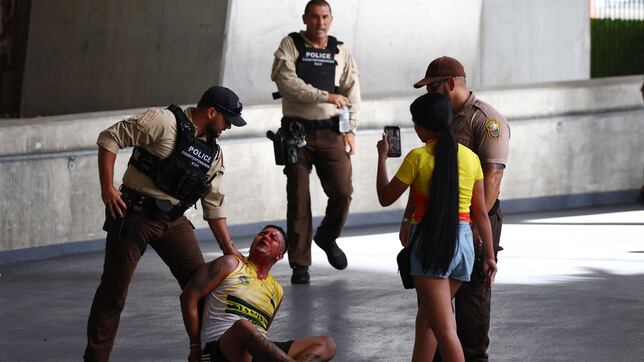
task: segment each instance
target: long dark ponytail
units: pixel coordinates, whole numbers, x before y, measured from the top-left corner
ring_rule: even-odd
[[[459,193],[458,166],[458,145],[449,130],[449,124],[452,118],[451,107],[447,98],[439,94],[431,93],[419,97],[411,104],[410,109],[413,120],[416,124],[437,134],[438,138],[435,148],[435,165],[430,183],[428,201],[426,213],[412,236],[412,243],[418,243],[416,251],[422,262],[423,270],[441,274],[446,273],[454,256],[458,235]]]

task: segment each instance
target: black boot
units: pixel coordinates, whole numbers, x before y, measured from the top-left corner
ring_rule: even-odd
[[[316,240],[315,242],[321,249],[325,251],[328,260],[331,266],[339,270],[344,270],[347,266],[347,259],[345,254],[338,246],[335,240],[328,242],[319,242]]]
[[[296,266],[294,267],[293,268],[293,273],[291,279],[291,284],[309,284],[310,280],[310,276],[308,271],[308,267],[304,267]]]

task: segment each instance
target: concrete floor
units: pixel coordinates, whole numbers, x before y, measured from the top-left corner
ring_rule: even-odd
[[[644,211],[636,206],[534,215],[517,215],[506,218],[502,241],[505,250],[500,256],[498,280],[493,293],[493,321],[490,352],[492,361],[641,361],[644,350]],[[396,225],[349,230],[339,242],[349,257],[349,269],[339,272],[329,267],[321,251],[315,247],[311,286],[294,286],[289,285],[290,271],[286,262],[279,262],[273,273],[284,286],[285,295],[282,307],[271,329],[272,338],[278,341],[323,333],[335,337],[338,346],[337,361],[404,361],[410,359],[416,301],[414,292],[402,290],[396,270],[395,256],[399,249]],[[80,360],[85,341],[85,324],[91,300],[102,270],[102,253],[90,253],[0,267],[0,361]],[[186,360],[188,342],[183,328],[178,301],[179,288],[164,264],[150,249],[142,259],[131,286],[112,357],[114,361]],[[216,257],[214,242],[203,241],[206,260]]]

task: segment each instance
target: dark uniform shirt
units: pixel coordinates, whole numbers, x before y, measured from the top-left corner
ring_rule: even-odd
[[[457,142],[462,144],[474,151],[479,157],[482,164],[496,163],[506,165],[507,163],[509,148],[509,140],[511,135],[509,125],[503,116],[490,105],[476,98],[472,92],[465,103],[455,115],[451,125],[451,129]]]

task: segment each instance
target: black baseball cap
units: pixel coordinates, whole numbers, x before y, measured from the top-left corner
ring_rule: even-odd
[[[238,96],[233,91],[228,88],[220,86],[212,86],[204,92],[197,106],[200,107],[212,107],[221,112],[226,120],[237,127],[245,126],[247,123],[241,116],[242,108],[243,108]]]

